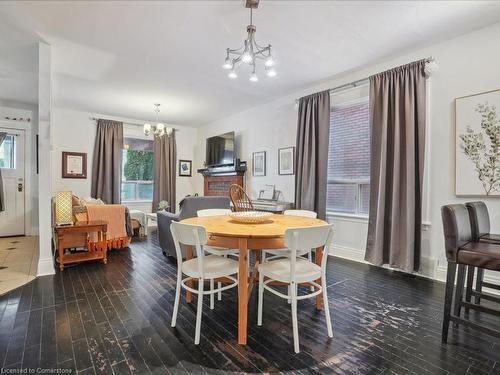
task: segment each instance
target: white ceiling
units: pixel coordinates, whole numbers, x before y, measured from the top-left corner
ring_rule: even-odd
[[[500,2],[466,1],[345,1],[280,1],[262,0],[259,9],[254,14],[254,23],[257,28],[256,40],[261,44],[271,43],[276,53],[278,76],[271,79],[262,75],[258,83],[249,83],[247,72],[242,72],[237,80],[229,80],[221,68],[226,47],[237,48],[242,43],[249,15],[240,0],[227,1],[181,1],[159,2],[133,1],[68,1],[64,2],[36,1],[0,2],[0,98],[36,103],[36,63],[35,42],[41,40],[53,45],[54,100],[57,105],[124,117],[152,119],[154,102],[162,103],[161,120],[177,124],[197,126],[264,103],[301,89],[328,77],[475,30],[500,21]]]

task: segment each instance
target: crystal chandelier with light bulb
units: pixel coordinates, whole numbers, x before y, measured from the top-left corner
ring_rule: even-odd
[[[155,136],[160,136],[167,135],[169,138],[173,132],[173,128],[169,127],[166,127],[165,124],[161,123],[159,120],[160,105],[161,104],[158,103],[154,104],[155,108],[154,110],[156,114],[156,124],[145,123],[143,127],[143,131],[146,136],[148,136],[152,133]]]
[[[245,8],[250,8],[250,25],[247,26],[247,37],[244,41],[243,47],[236,49],[226,48],[226,58],[224,64],[222,65],[223,69],[228,70],[228,77],[235,80],[238,76],[235,69],[242,63],[247,64],[251,67],[252,72],[249,78],[250,82],[257,82],[259,79],[256,73],[256,60],[264,60],[264,68],[268,77],[276,77],[275,63],[271,51],[271,46],[270,44],[265,47],[259,45],[255,40],[256,27],[252,23],[253,9],[258,7],[259,0],[246,0]]]

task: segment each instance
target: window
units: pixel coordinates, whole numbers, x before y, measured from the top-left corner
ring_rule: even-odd
[[[7,135],[0,147],[0,168],[9,169],[15,169],[16,141],[14,135]]]
[[[122,201],[152,201],[153,195],[153,168],[154,162],[153,141],[144,139],[128,138],[124,137],[124,145],[122,165],[122,173],[121,196]]]
[[[368,86],[361,86],[334,94],[331,98],[332,106],[330,116],[330,134],[328,168],[327,211],[331,213],[343,213],[367,215],[369,211],[370,181],[370,132],[369,115]]]

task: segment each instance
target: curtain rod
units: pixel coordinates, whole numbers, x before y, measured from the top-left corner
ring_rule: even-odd
[[[328,89],[329,93],[333,93],[337,91],[349,88],[354,88],[364,83],[369,80],[369,77],[365,77],[365,78],[354,81],[332,88]],[[427,64],[435,61],[435,59],[431,56],[425,59]],[[300,99],[300,98],[296,99],[295,98],[295,103],[298,104]]]
[[[141,123],[137,122],[125,121],[120,120],[116,120],[112,118],[108,118],[100,117],[101,118],[94,117],[90,117],[90,120],[97,122],[99,119],[115,121],[119,121],[123,123],[124,124],[138,126],[143,126],[146,121]],[[167,124],[165,124],[165,127],[168,127],[174,129],[175,131],[179,131],[180,130],[176,127],[171,126]]]

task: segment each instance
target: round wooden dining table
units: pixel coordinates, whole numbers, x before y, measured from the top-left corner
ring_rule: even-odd
[[[284,234],[287,229],[292,228],[318,226],[328,224],[324,221],[319,219],[277,214],[273,214],[271,218],[264,223],[256,224],[245,224],[236,222],[229,216],[196,217],[183,220],[180,223],[204,226],[208,234],[208,245],[235,249],[239,249],[239,271],[238,296],[238,340],[239,344],[245,345],[247,341],[247,306],[253,285],[258,282],[258,276],[257,267],[261,261],[263,249],[284,249]],[[247,260],[249,251],[256,251],[256,262],[249,277],[242,278],[241,275],[248,275],[248,265]],[[320,265],[323,254],[323,247],[316,249],[315,260],[316,264]],[[187,246],[186,259],[191,259],[193,255],[193,247]],[[321,295],[317,295],[316,300],[316,308],[321,310]],[[191,292],[186,290],[186,302],[191,303]]]

